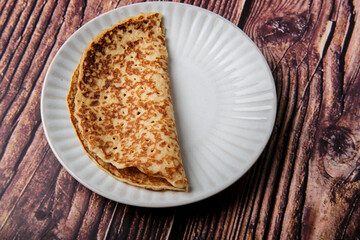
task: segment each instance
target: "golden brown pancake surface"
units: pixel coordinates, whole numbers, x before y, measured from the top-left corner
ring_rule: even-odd
[[[78,67],[74,73],[68,97],[68,103],[71,115],[71,119],[81,143],[88,154],[98,165],[120,180],[137,186],[155,190],[178,190],[187,191],[188,185],[182,163],[176,130],[173,106],[172,104],[168,71],[167,53],[164,30],[159,13],[145,13],[123,21],[98,35],[85,50]]]

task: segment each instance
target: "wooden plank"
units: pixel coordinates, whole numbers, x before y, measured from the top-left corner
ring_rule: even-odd
[[[348,239],[358,237],[360,228],[354,223],[354,215],[359,217],[360,171],[360,165],[357,150],[359,146],[360,134],[360,123],[356,120],[360,110],[358,101],[360,82],[360,77],[357,70],[360,66],[359,59],[345,59],[347,49],[352,49],[354,57],[359,55],[359,49],[354,47],[358,40],[350,41],[353,33],[359,33],[360,29],[358,25],[354,28],[350,27],[351,21],[349,21],[353,16],[353,9],[359,13],[359,2],[353,7],[350,2],[340,2],[338,9],[334,9],[335,14],[333,20],[336,24],[331,32],[329,46],[324,58],[324,77],[321,106],[319,116],[321,120],[317,133],[316,149],[309,165],[309,193],[306,197],[305,206],[305,217],[309,228],[302,234],[316,238],[333,237],[339,239]],[[338,63],[350,61],[355,65],[351,67],[355,72],[344,74],[344,66]],[[309,227],[310,223],[314,224],[317,228]],[[317,201],[315,201],[315,191],[316,195]]]
[[[17,18],[11,18],[11,21],[16,21],[9,25],[9,31],[4,31],[0,38],[1,46],[11,46],[6,49],[5,53],[1,55],[0,68],[0,75],[1,79],[0,86],[2,90],[0,94],[0,114],[1,128],[0,133],[3,137],[0,141],[0,157],[3,154],[4,146],[8,141],[9,133],[13,128],[14,122],[12,118],[16,113],[13,111],[7,112],[11,104],[19,90],[21,85],[22,77],[14,76],[15,70],[21,70],[25,71],[28,66],[31,55],[28,52],[29,59],[25,58],[23,64],[19,65],[29,40],[34,29],[31,27],[27,28],[26,34],[23,32],[28,20],[31,26],[35,26],[37,22],[37,17],[38,13],[34,13],[32,18],[30,15],[33,6],[30,5],[25,9],[13,10],[15,16],[19,10],[21,12],[24,10],[24,13],[19,21]],[[16,25],[17,21],[20,23],[12,33],[11,26]],[[11,35],[11,39],[9,40],[7,35]],[[20,39],[24,40],[20,46]]]
[[[49,150],[41,157],[42,161],[38,167],[39,171],[31,171],[35,175],[30,175],[30,180],[24,178],[23,180],[20,174],[15,177],[14,180],[8,189],[1,198],[2,216],[1,222],[0,235],[5,239],[13,238],[16,236],[20,238],[27,238],[31,236],[37,236],[37,231],[41,230],[49,222],[45,221],[46,211],[39,213],[36,208],[44,199],[54,197],[49,193],[54,187],[48,176],[53,176],[60,170],[60,166],[58,165],[54,167],[49,167],[55,160],[53,154]],[[24,161],[24,165],[27,161],[31,161],[32,156],[28,155]],[[21,187],[26,184],[26,191]],[[38,136],[42,135],[40,130]],[[37,154],[33,156],[37,158]],[[23,173],[24,170],[19,173]]]
[[[19,18],[19,16],[23,11],[25,7],[24,1],[17,1],[19,2],[13,1],[1,1],[1,6],[2,6],[1,10],[0,21],[0,27],[1,39],[8,39],[12,32]],[[6,45],[2,45],[1,47],[0,45],[1,52],[0,50],[1,54],[2,55]],[[17,2],[18,6],[16,7],[15,8]],[[9,18],[14,18],[12,19]]]
[[[339,107],[343,98],[354,99],[357,95],[345,95],[342,89],[343,82],[355,81],[359,64],[357,59],[349,72],[343,74],[354,80],[344,79],[339,70],[344,55],[353,55],[343,51],[351,45],[351,37],[354,32],[351,21],[354,8],[345,1],[326,2],[320,1],[303,1],[290,5],[285,1],[254,1],[251,6],[251,13],[245,18],[244,29],[262,50],[273,70],[277,86],[279,109],[275,129],[269,145],[269,150],[272,154],[259,160],[258,165],[263,161],[272,162],[265,168],[262,182],[268,182],[265,186],[260,185],[259,191],[250,193],[257,196],[254,205],[248,207],[254,210],[248,220],[256,229],[247,229],[241,232],[240,237],[261,239],[265,237],[271,239],[281,238],[332,239],[353,238],[359,234],[359,229],[354,227],[354,219],[352,214],[358,214],[358,183],[347,184],[328,179],[327,173],[318,170],[322,158],[319,154],[325,132],[329,134],[328,127],[321,131],[322,125],[339,125],[338,114],[344,111]],[[349,189],[350,195],[340,194],[338,200],[331,202],[324,200],[332,197],[330,193],[334,187]],[[357,167],[358,157],[346,159],[346,166],[352,166],[347,169],[356,177],[359,171]],[[326,165],[338,174],[333,168],[340,165],[333,160],[337,156],[329,156]],[[341,138],[344,154],[350,156],[352,148],[345,147],[348,140]],[[351,139],[358,135],[358,125],[353,123],[350,128]],[[358,115],[356,108],[352,102],[353,109],[348,109],[348,118]],[[324,117],[332,112],[334,117]]]

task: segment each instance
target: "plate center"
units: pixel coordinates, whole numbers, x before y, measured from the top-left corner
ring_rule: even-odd
[[[169,67],[173,101],[180,144],[185,152],[197,147],[206,137],[215,121],[217,105],[215,82],[209,71],[207,71],[191,60],[183,58],[171,58]],[[182,140],[186,138],[186,142]]]

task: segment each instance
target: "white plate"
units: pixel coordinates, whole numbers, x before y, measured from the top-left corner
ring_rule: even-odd
[[[182,205],[201,200],[217,193],[235,182],[251,167],[265,147],[273,128],[276,110],[276,96],[273,78],[266,61],[256,46],[239,28],[220,16],[206,10],[186,4],[154,2],[130,5],[113,10],[94,19],[75,32],[64,44],[53,59],[46,76],[41,97],[41,111],[44,129],[49,143],[58,160],[69,173],[81,183],[96,193],[113,200],[132,205],[150,207],[165,207]],[[190,185],[190,192],[158,192],[146,190],[131,186],[118,181],[102,170],[88,158],[79,141],[70,120],[66,100],[72,74],[79,62],[82,53],[87,44],[100,32],[121,20],[139,13],[151,11],[162,12],[166,32],[169,55],[169,67],[177,125],[184,166]]]

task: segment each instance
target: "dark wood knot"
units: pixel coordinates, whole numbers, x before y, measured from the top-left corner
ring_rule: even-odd
[[[335,126],[329,126],[323,130],[323,134],[320,140],[320,155],[323,156],[327,154],[333,157],[339,161],[343,163],[347,160],[352,157],[356,154],[355,147],[355,142],[350,130],[348,128]]]
[[[47,218],[48,216],[49,215],[45,212],[41,210],[39,210],[35,212],[35,216],[37,220],[43,220]]]
[[[323,162],[325,170],[331,177],[335,178],[339,178],[345,180],[353,172],[357,165],[357,158],[356,141],[350,129],[345,127],[337,126],[331,126],[327,127],[322,131],[322,135],[319,141],[319,152]]]
[[[301,38],[304,33],[308,27],[308,22],[307,24],[306,18],[300,15],[286,15],[286,16],[274,18],[266,22],[260,29],[259,36],[261,36],[261,40],[265,43],[269,43],[269,42],[273,43],[294,42]]]

